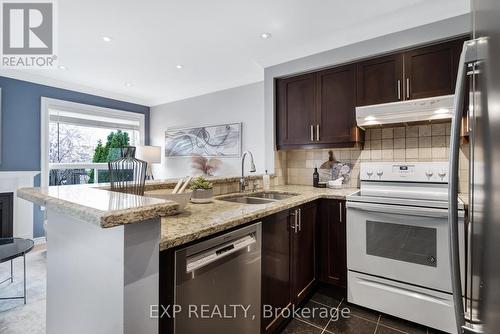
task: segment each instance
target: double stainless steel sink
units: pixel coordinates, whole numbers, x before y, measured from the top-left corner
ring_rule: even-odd
[[[272,192],[258,192],[256,193],[252,193],[247,195],[243,194],[238,194],[231,196],[225,196],[217,199],[224,201],[239,203],[246,204],[264,204],[271,203],[290,198],[299,194],[288,193]]]

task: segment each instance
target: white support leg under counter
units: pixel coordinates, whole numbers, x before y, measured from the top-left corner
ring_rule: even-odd
[[[136,224],[127,224],[104,229],[99,226],[48,209],[47,248],[47,334],[110,334],[149,334],[158,333],[158,319],[150,318],[150,305],[158,305],[159,287],[159,262],[160,218],[152,219]]]
[[[158,319],[150,317],[151,305],[159,305],[159,259],[161,232],[160,218],[178,213],[179,206],[176,202],[124,193],[110,191],[105,187],[90,185],[76,185],[54,186],[46,188],[22,188],[17,190],[17,196],[46,208],[47,216],[47,334],[158,334]]]

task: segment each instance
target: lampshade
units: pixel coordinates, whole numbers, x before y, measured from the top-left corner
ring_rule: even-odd
[[[161,163],[161,147],[159,146],[137,146],[137,148],[136,157],[149,163]]]

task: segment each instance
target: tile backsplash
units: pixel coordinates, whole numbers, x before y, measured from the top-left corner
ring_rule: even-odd
[[[359,165],[361,161],[404,161],[408,162],[425,161],[448,161],[451,123],[444,123],[391,127],[386,127],[367,129],[365,136],[365,143],[363,149],[356,148],[292,150],[284,152],[276,152],[276,172],[278,176],[284,178],[287,184],[294,184],[311,185],[313,169],[328,160],[328,151],[333,151],[334,158],[338,161],[351,164],[352,168],[351,178],[346,187],[359,187]],[[460,191],[467,189],[468,165],[468,145],[462,145],[460,156]]]
[[[366,131],[365,143],[364,148],[361,154],[361,160],[372,161],[448,161],[449,141],[451,123],[435,124],[419,125],[404,127],[393,127],[370,129]]]

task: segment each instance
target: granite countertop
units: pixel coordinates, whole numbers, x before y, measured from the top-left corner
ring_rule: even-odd
[[[17,196],[21,198],[77,219],[92,223],[105,228],[132,223],[136,223],[177,213],[179,205],[172,201],[110,191],[104,189],[100,189],[94,185],[65,185],[63,186],[53,186],[46,188],[22,188],[17,190]]]
[[[52,209],[71,217],[83,220],[106,228],[130,223],[134,223],[175,214],[179,212],[179,205],[173,201],[110,191],[110,183],[101,183],[97,184],[87,184],[56,186],[44,188],[35,187],[18,189],[17,196],[38,205]],[[148,191],[173,188],[177,183],[179,179],[147,180],[144,189]],[[221,183],[239,181],[239,176],[220,176],[207,178],[212,182]],[[247,179],[259,179],[263,175],[250,175]]]
[[[184,211],[176,215],[162,218],[160,250],[164,250],[190,242],[228,229],[243,224],[254,221],[277,212],[291,208],[320,198],[345,199],[345,197],[358,191],[356,188],[344,189],[313,188],[312,186],[305,186],[286,185],[282,186],[271,187],[271,191],[291,193],[295,193],[299,195],[278,201],[264,204],[245,204],[223,201],[216,198],[220,198],[230,196],[231,194],[216,197],[212,203],[204,204],[189,204]]]

